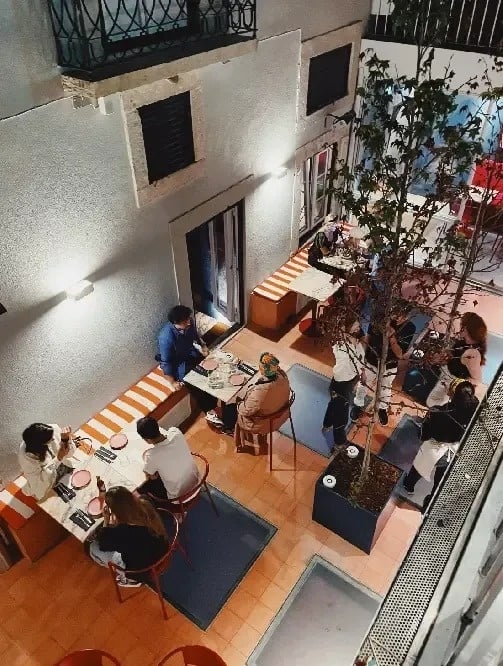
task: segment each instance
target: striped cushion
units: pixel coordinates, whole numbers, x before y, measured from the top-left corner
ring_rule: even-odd
[[[158,406],[167,399],[172,392],[166,379],[161,369],[157,367],[141,379],[118,398],[109,404],[74,433],[78,436],[90,438],[93,446],[98,447],[107,442],[112,435],[119,432],[127,425],[133,421],[149,414]],[[22,528],[38,507],[35,499],[24,494],[21,490],[27,481],[21,475],[0,492],[0,516],[12,527],[16,529]]]
[[[257,294],[270,300],[277,302],[282,298],[290,291],[289,286],[293,279],[297,277],[305,271],[309,266],[307,261],[309,244],[302,248],[274,273],[255,288],[252,293]],[[354,226],[346,222],[343,226],[343,231],[348,234]]]

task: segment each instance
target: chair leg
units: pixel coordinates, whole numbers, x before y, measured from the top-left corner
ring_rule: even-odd
[[[152,576],[154,580],[154,583],[160,603],[164,620],[167,620],[168,618],[165,605],[165,601],[160,587],[159,578],[156,572],[152,571]]]
[[[123,602],[122,596],[121,598],[120,588],[117,582],[117,573],[115,569],[109,563],[109,569],[111,573],[116,593],[119,603]]]
[[[289,417],[294,445],[294,471],[296,470],[297,450],[297,444],[296,435],[295,433],[291,411],[289,411]]]
[[[272,464],[273,446],[273,439],[272,426],[270,426],[269,437],[269,468],[271,473],[273,470]]]
[[[186,548],[181,544],[180,540],[178,540],[176,546],[176,547],[181,553],[189,567],[194,571],[194,567],[188,555]]]
[[[219,517],[219,513],[210,491],[208,487],[206,482],[204,482],[204,487],[209,499],[213,509],[216,515]]]

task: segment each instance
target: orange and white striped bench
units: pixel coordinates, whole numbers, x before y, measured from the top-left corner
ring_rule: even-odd
[[[130,423],[144,416],[151,415],[159,419],[169,414],[170,425],[178,425],[190,416],[190,398],[186,388],[176,392],[171,391],[160,367],[156,367],[74,432],[76,435],[90,439],[94,449],[106,443],[112,435],[118,432]],[[66,534],[62,527],[39,508],[35,499],[23,493],[23,488],[26,482],[24,476],[20,476],[0,491],[0,517],[10,528],[23,554],[33,562],[62,539]]]
[[[261,283],[254,288],[250,296],[250,318],[252,323],[258,326],[269,329],[278,329],[285,325],[288,319],[297,313],[297,294],[289,290],[289,284],[308,268],[307,255],[307,248],[302,248],[299,252],[292,256],[287,262]]]

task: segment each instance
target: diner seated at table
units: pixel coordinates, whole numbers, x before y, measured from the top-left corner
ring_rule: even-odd
[[[344,271],[336,267],[327,264],[322,261],[323,258],[332,254],[334,242],[329,241],[325,232],[321,231],[314,236],[313,242],[308,251],[308,256],[307,260],[309,265],[323,272],[339,278],[344,276]]]
[[[184,377],[208,355],[208,348],[198,333],[192,317],[192,311],[188,306],[178,305],[172,308],[168,315],[168,320],[159,333],[158,337],[160,366],[173,391],[179,390],[185,385],[195,400],[201,410],[205,413],[207,421],[220,429],[226,429],[226,406],[222,405],[222,419],[218,416],[216,409],[218,401],[215,397],[192,385],[183,383]]]
[[[72,440],[72,433],[69,427],[62,428],[56,424],[33,423],[24,430],[18,457],[21,469],[27,481],[23,489],[26,494],[35,497],[40,502],[59,481],[62,475],[69,470],[68,459],[75,453],[75,446]]]
[[[99,486],[99,495],[103,508],[103,526],[98,528],[87,543],[90,557],[100,566],[107,567],[110,562],[126,570],[138,570],[146,568],[154,564],[167,552],[168,537],[165,528],[159,515],[151,503],[146,499],[135,495],[124,487],[118,486],[105,490],[103,486]],[[122,587],[139,587],[145,578],[140,575],[134,579],[128,578],[123,573],[118,573],[117,583]]]
[[[161,429],[154,417],[145,417],[137,420],[137,432],[144,441],[154,446],[146,451],[144,457],[144,470],[147,480],[136,490],[143,495],[149,494],[162,499],[175,499],[185,494],[194,488],[199,483],[199,472],[185,437],[179,428],[171,427],[167,430]]]
[[[235,440],[237,449],[240,450],[243,446],[243,434],[247,433],[265,436],[269,431],[269,419],[263,418],[278,412],[285,406],[285,411],[273,425],[276,430],[288,419],[288,412],[287,408],[290,394],[290,385],[287,375],[280,367],[280,361],[272,354],[264,351],[259,358],[259,368],[260,376],[256,382],[248,387],[242,396],[237,397],[235,408],[236,412]],[[258,439],[263,444],[264,437]]]

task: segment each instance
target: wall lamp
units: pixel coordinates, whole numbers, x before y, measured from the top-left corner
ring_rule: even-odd
[[[273,170],[271,173],[272,176],[278,179],[283,178],[287,173],[287,169],[284,165]]]
[[[81,280],[75,284],[70,287],[66,289],[66,295],[69,300],[77,301],[83,298],[88,295],[94,291],[94,287],[93,283],[87,280]]]

